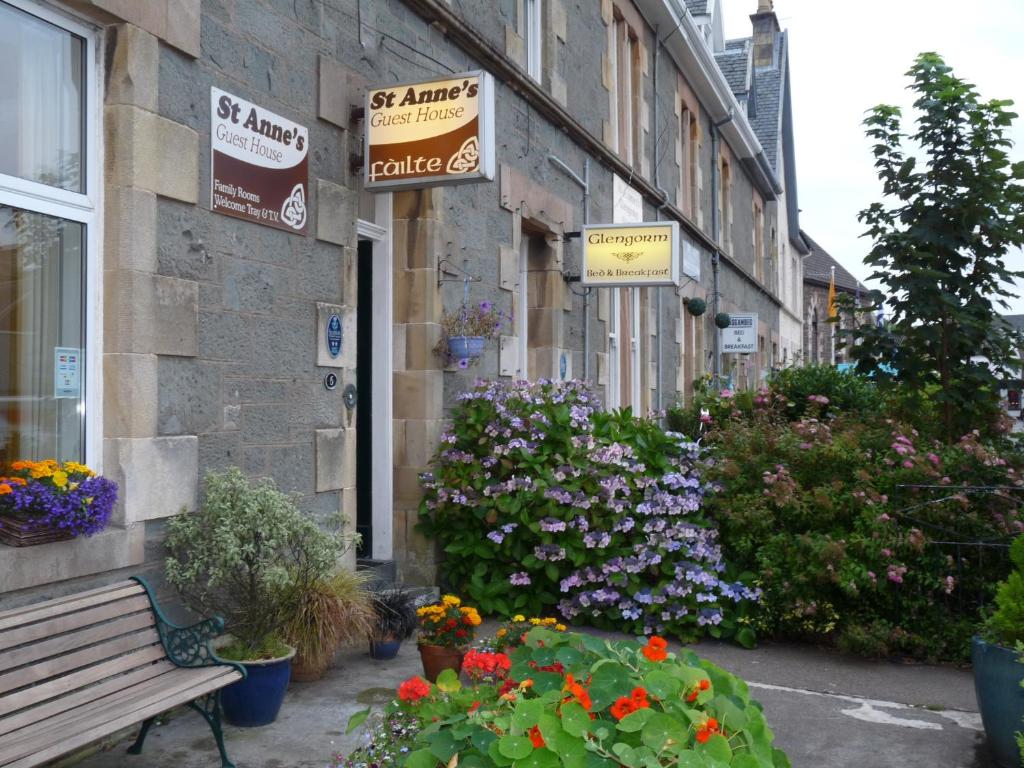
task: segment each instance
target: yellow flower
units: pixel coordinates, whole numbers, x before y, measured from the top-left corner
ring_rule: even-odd
[[[537,626],[541,624],[541,620],[538,618],[534,617],[529,620],[530,624],[534,626]]]
[[[49,477],[53,474],[53,470],[44,463],[34,465],[30,472],[30,476],[34,479],[44,479]]]
[[[520,614],[518,614],[513,617],[512,621],[515,622],[521,622],[525,621],[525,617]]]
[[[555,627],[556,631],[563,632],[567,629],[566,625],[560,623],[555,625]]]
[[[68,477],[66,473],[62,471],[58,470],[53,473],[52,480],[53,483],[56,487],[61,488],[65,487],[67,485]]]
[[[556,619],[548,617],[541,620],[541,624],[545,626],[550,626],[556,623]]]
[[[497,631],[496,636],[500,638],[505,636],[507,634],[507,630],[503,628],[502,628]]]
[[[446,607],[457,607],[461,605],[461,600],[457,597],[453,595],[445,595],[442,599],[442,605]]]

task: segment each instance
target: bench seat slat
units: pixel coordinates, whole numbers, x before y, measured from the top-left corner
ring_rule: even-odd
[[[117,589],[98,591],[83,597],[81,592],[68,599],[60,598],[23,609],[17,609],[0,615],[0,631],[80,610],[96,605],[107,603],[140,594],[145,594],[144,588],[138,582],[125,582],[119,584]]]
[[[65,696],[59,697],[35,706],[29,706],[17,712],[0,718],[0,741],[8,733],[83,705],[96,701],[178,668],[169,661],[161,661],[103,681]]]
[[[159,643],[160,639],[155,629],[148,628],[66,654],[61,657],[49,659],[5,673],[0,675],[0,694],[28,685],[39,683],[59,675],[64,677],[68,672],[99,662],[120,657],[132,650]]]
[[[0,672],[43,660],[61,654],[65,654],[135,631],[153,627],[155,623],[152,613],[148,611],[128,615],[99,625],[94,625],[42,641],[22,646],[6,653],[0,659]]]
[[[0,631],[0,651],[5,651],[12,648],[99,623],[131,613],[144,611],[151,614],[150,602],[146,595],[142,594],[121,599],[68,614],[56,616],[45,620]],[[6,654],[1,654],[0,659],[0,672],[6,667],[5,660]]]
[[[99,706],[88,704],[9,735],[5,741],[10,743],[0,748],[0,766],[7,768],[27,768],[40,765],[111,733],[222,688],[226,683],[242,677],[237,671],[224,667],[209,668],[177,668],[153,680],[141,683],[138,693],[127,692]],[[59,743],[54,743],[54,733],[62,734]]]
[[[128,579],[92,589],[73,593],[59,597],[0,612],[0,621],[45,608],[59,606],[84,598],[88,598],[114,591],[118,591],[130,587],[140,586],[136,581]]]
[[[165,659],[166,655],[162,646],[156,645],[146,647],[118,658],[92,666],[32,687],[9,694],[0,699],[6,711],[12,712],[30,705],[64,695],[110,677]]]

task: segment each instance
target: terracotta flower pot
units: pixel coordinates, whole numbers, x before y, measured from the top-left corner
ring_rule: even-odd
[[[451,669],[460,674],[465,650],[458,648],[426,644],[420,644],[419,648],[425,677],[431,682],[436,682],[438,676],[444,669]]]
[[[290,681],[303,683],[320,681],[325,675],[330,665],[331,659],[326,659],[318,664],[313,664],[307,659],[297,654],[293,660]]]

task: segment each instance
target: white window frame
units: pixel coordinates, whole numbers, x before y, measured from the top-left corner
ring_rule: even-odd
[[[98,85],[100,73],[99,61],[100,49],[98,32],[76,20],[30,0],[0,0],[3,3],[82,38],[85,43],[85,97],[83,129],[84,192],[79,193],[0,173],[0,204],[80,223],[84,226],[85,268],[85,311],[83,335],[85,366],[84,396],[85,462],[97,472],[102,472],[102,312],[103,290],[101,211],[102,124]]]
[[[621,325],[620,319],[621,305],[620,288],[606,288],[610,293],[610,316],[608,324],[608,369],[606,398],[608,411],[615,410],[621,407],[620,339]]]
[[[530,77],[538,82],[542,81],[543,44],[542,33],[542,0],[523,0],[524,6],[524,35],[527,72]]]

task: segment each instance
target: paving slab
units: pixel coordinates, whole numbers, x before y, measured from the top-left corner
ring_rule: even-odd
[[[995,768],[985,746],[969,671],[947,667],[867,661],[808,646],[766,644],[750,652],[725,643],[706,641],[690,647],[704,657],[748,680],[754,697],[761,702],[779,747],[785,750],[796,768]],[[339,655],[339,665],[318,683],[292,683],[277,723],[253,730],[226,726],[226,743],[237,768],[326,768],[333,754],[347,752],[358,744],[359,734],[343,734],[349,716],[370,704],[386,705],[399,682],[422,671],[415,643],[405,643],[395,661],[372,661],[364,649],[352,649]],[[186,710],[151,731],[142,757],[125,755],[126,740],[77,762],[78,768],[218,768],[219,760],[208,728],[198,716]]]

